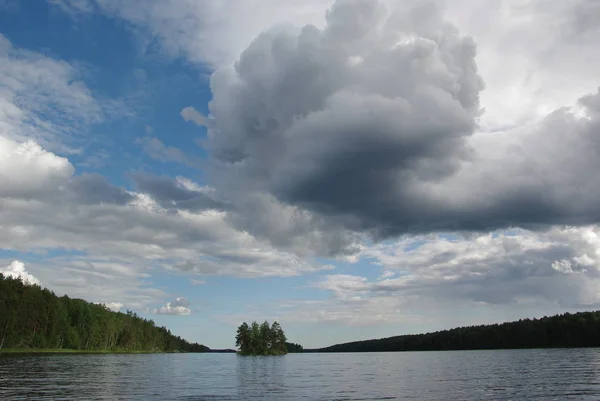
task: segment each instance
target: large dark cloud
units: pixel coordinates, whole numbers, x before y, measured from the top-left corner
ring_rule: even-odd
[[[378,238],[410,233],[444,230],[487,230],[513,226],[532,227],[554,224],[585,224],[599,221],[598,181],[594,173],[600,166],[597,138],[599,132],[598,93],[581,98],[579,108],[587,117],[560,108],[538,124],[503,133],[474,135],[480,114],[479,95],[485,84],[477,73],[475,42],[445,22],[433,4],[402,8],[391,14],[376,0],[340,0],[328,11],[325,29],[307,25],[298,32],[278,29],[265,32],[256,38],[233,67],[217,70],[210,81],[214,99],[209,106],[215,123],[210,127],[209,149],[214,160],[210,178],[222,192],[239,200],[258,192],[327,220],[332,226],[369,233]]]
[[[478,93],[484,87],[475,65],[475,43],[442,21],[436,9],[428,6],[404,11],[390,16],[377,1],[339,1],[327,13],[328,26],[322,30],[306,25],[299,34],[282,31],[270,31],[259,36],[242,55],[235,68],[216,71],[211,82],[214,98],[210,106],[216,122],[210,147],[216,166],[214,177],[221,182],[235,179],[235,184],[248,190],[268,191],[281,201],[327,215],[344,216],[353,229],[377,228],[385,224],[400,225],[407,218],[401,210],[411,201],[410,184],[414,181],[439,180],[453,173],[463,158],[468,157],[467,137],[473,132],[479,112]]]

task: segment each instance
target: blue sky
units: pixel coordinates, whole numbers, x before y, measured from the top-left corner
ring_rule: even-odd
[[[213,348],[233,348],[235,327],[244,320],[280,320],[290,340],[311,348],[341,342],[595,308],[600,300],[600,247],[595,170],[600,161],[592,150],[599,123],[597,32],[577,22],[582,10],[600,16],[598,8],[584,0],[570,6],[551,0],[543,8],[508,0],[501,11],[484,2],[439,2],[430,7],[410,1],[345,0],[329,1],[232,0],[226,7],[217,0],[176,1],[60,0],[24,2],[5,0],[0,3],[0,269],[3,273],[33,278],[58,293],[109,304],[115,310],[133,310],[180,335]],[[547,34],[544,25],[549,19],[569,35]]]

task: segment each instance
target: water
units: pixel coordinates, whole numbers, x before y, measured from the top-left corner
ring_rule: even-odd
[[[190,401],[213,400],[412,400],[518,400],[527,399],[562,400],[568,399],[589,400],[600,398],[600,349],[556,349],[552,350],[521,350],[347,354],[293,354],[281,357],[240,357],[234,354],[82,355],[0,355],[0,400],[173,400]]]

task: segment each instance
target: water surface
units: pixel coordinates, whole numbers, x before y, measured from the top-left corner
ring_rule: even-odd
[[[569,399],[588,400],[600,399],[600,349],[554,349],[550,350],[520,350],[339,354],[292,354],[280,357],[241,357],[234,354],[161,354],[139,355],[0,355],[0,399],[15,400],[174,400],[189,401],[212,400],[341,400],[485,400],[534,399],[561,400]]]

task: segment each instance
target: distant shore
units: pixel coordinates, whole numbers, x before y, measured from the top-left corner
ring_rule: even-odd
[[[179,352],[167,351],[151,351],[143,350],[145,351],[123,350],[89,350],[67,349],[42,349],[20,348],[9,348],[5,349],[0,349],[0,354],[147,354],[170,353],[177,353]]]

